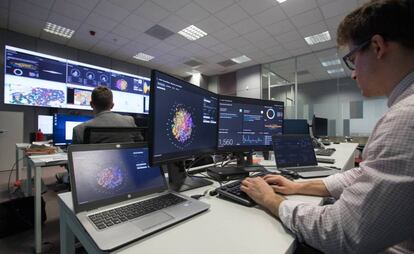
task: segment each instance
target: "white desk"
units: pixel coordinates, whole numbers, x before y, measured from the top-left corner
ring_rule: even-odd
[[[113,252],[116,253],[178,253],[187,254],[236,253],[292,253],[296,247],[295,238],[282,226],[281,222],[261,209],[253,207],[247,207],[211,196],[199,199],[210,204],[211,208],[206,212],[196,216],[144,239],[133,243]],[[89,253],[101,253],[87,233],[83,229],[74,215],[71,192],[58,194],[58,202],[60,215],[61,254],[74,253],[74,235],[78,239]],[[288,198],[319,204],[322,199],[318,197],[300,196],[295,195]],[[201,194],[204,190],[218,187],[217,182],[214,186],[209,186],[184,192],[185,195]]]
[[[27,185],[26,191],[27,195],[31,195],[32,191],[31,180],[31,174],[32,168],[34,171],[34,183],[35,191],[34,195],[35,203],[35,223],[34,227],[35,233],[35,253],[42,253],[42,235],[41,212],[41,179],[42,167],[54,166],[59,165],[67,165],[67,153],[61,153],[59,154],[43,155],[39,155],[27,156],[27,162],[28,160],[27,169]]]
[[[28,143],[16,143],[15,148],[15,157],[16,175],[16,181],[19,180],[20,166],[19,168],[20,162],[20,152],[29,147],[31,145]],[[23,162],[22,164],[24,164]]]

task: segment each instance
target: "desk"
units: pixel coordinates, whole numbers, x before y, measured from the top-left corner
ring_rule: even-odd
[[[28,143],[16,143],[15,148],[15,157],[16,175],[16,181],[19,180],[19,174],[20,166],[19,168],[20,163],[20,159],[19,158],[20,152],[29,147],[31,145]]]
[[[42,236],[41,213],[41,179],[42,167],[54,166],[59,165],[67,165],[67,153],[58,153],[60,154],[42,155],[37,155],[27,156],[27,183],[26,192],[28,196],[32,194],[31,178],[31,174],[32,168],[34,171],[34,179],[35,191],[34,195],[35,203],[35,223],[34,227],[35,233],[35,253],[42,253]]]
[[[199,199],[211,205],[210,210],[148,237],[128,245],[114,252],[123,254],[136,253],[176,253],[188,254],[236,253],[292,253],[296,246],[295,238],[283,227],[281,222],[259,208],[243,206],[211,196]],[[61,254],[74,253],[74,237],[78,238],[88,253],[101,253],[87,233],[82,228],[74,213],[71,192],[58,194],[58,203],[60,215]],[[321,202],[322,198],[316,197],[292,195],[288,199],[300,200],[317,204]],[[183,192],[187,195],[199,194],[219,186],[216,182],[214,186],[209,186]]]

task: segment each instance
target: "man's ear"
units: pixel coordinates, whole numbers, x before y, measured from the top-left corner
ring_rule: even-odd
[[[372,49],[373,49],[377,59],[379,59],[383,58],[385,53],[387,52],[389,47],[389,43],[386,41],[385,41],[384,37],[378,34],[375,34],[371,39]]]
[[[112,103],[110,108],[111,110],[114,106],[114,103]]]

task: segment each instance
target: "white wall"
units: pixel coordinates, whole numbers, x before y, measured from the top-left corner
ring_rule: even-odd
[[[260,85],[261,79],[260,72],[261,74],[261,68],[260,64],[255,66],[249,67],[239,70],[236,73],[237,85],[237,96],[244,97],[255,98],[260,99],[261,97],[261,89]]]
[[[23,122],[24,116],[23,112],[12,112],[0,111],[0,130],[3,130],[4,132],[0,134],[0,171],[10,170],[15,161],[15,143],[23,143]]]

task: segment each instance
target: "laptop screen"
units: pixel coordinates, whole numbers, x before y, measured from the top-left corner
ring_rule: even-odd
[[[272,137],[273,146],[275,157],[276,163],[278,168],[290,167],[307,166],[312,166],[317,164],[315,153],[313,147],[312,141],[310,136],[306,135],[276,135]]]
[[[159,167],[149,167],[148,160],[148,147],[132,147],[134,148],[106,149],[75,151],[72,152],[73,173],[75,178],[76,197],[79,205],[83,205],[122,196],[129,198],[135,193],[147,193],[153,190],[165,187],[165,181],[163,176]]]

